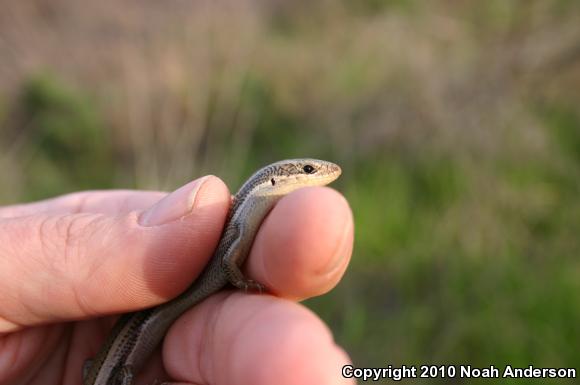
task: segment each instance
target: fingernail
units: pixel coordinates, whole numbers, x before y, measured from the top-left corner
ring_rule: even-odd
[[[195,204],[197,194],[202,186],[208,178],[207,176],[191,182],[181,187],[165,197],[142,214],[139,219],[139,224],[148,227],[157,226],[165,224],[181,218],[190,213]]]

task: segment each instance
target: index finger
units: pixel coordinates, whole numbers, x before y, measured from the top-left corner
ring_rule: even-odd
[[[281,199],[262,223],[254,242],[246,266],[249,276],[266,286],[270,292],[282,297],[299,300],[325,293],[336,285],[344,273],[350,260],[353,244],[353,216],[347,201],[339,192],[327,187],[311,187],[298,190]]]

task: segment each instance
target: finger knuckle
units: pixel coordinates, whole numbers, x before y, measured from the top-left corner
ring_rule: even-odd
[[[50,216],[42,218],[38,227],[38,238],[40,242],[42,252],[48,262],[50,261],[49,265],[52,270],[61,274],[66,274],[70,272],[72,267],[76,269],[83,264],[78,263],[85,253],[85,247],[87,238],[93,232],[91,228],[95,223],[94,215],[84,214],[77,214],[54,217]]]

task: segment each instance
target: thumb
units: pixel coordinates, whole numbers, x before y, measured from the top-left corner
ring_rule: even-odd
[[[220,236],[230,201],[230,195],[224,183],[216,177],[208,176],[192,182],[173,192],[145,211],[134,211],[127,214],[111,215],[89,213],[81,214],[41,214],[0,220],[0,332],[12,331],[27,325],[83,318],[117,312],[124,312],[154,305],[178,294],[197,276],[211,256]]]

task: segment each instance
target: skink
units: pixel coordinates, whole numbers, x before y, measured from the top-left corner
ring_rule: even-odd
[[[107,340],[94,359],[86,361],[83,370],[83,385],[131,385],[134,376],[143,366],[146,360],[161,341],[172,323],[187,310],[230,283],[236,287],[248,290],[266,290],[261,284],[246,278],[240,269],[249,253],[255,236],[265,216],[281,197],[302,187],[311,186],[323,186],[335,180],[341,173],[340,167],[330,162],[306,158],[279,161],[260,169],[245,182],[234,197],[223,232],[215,252],[208,264],[200,275],[187,290],[171,301],[152,308],[123,315],[114,326]]]

